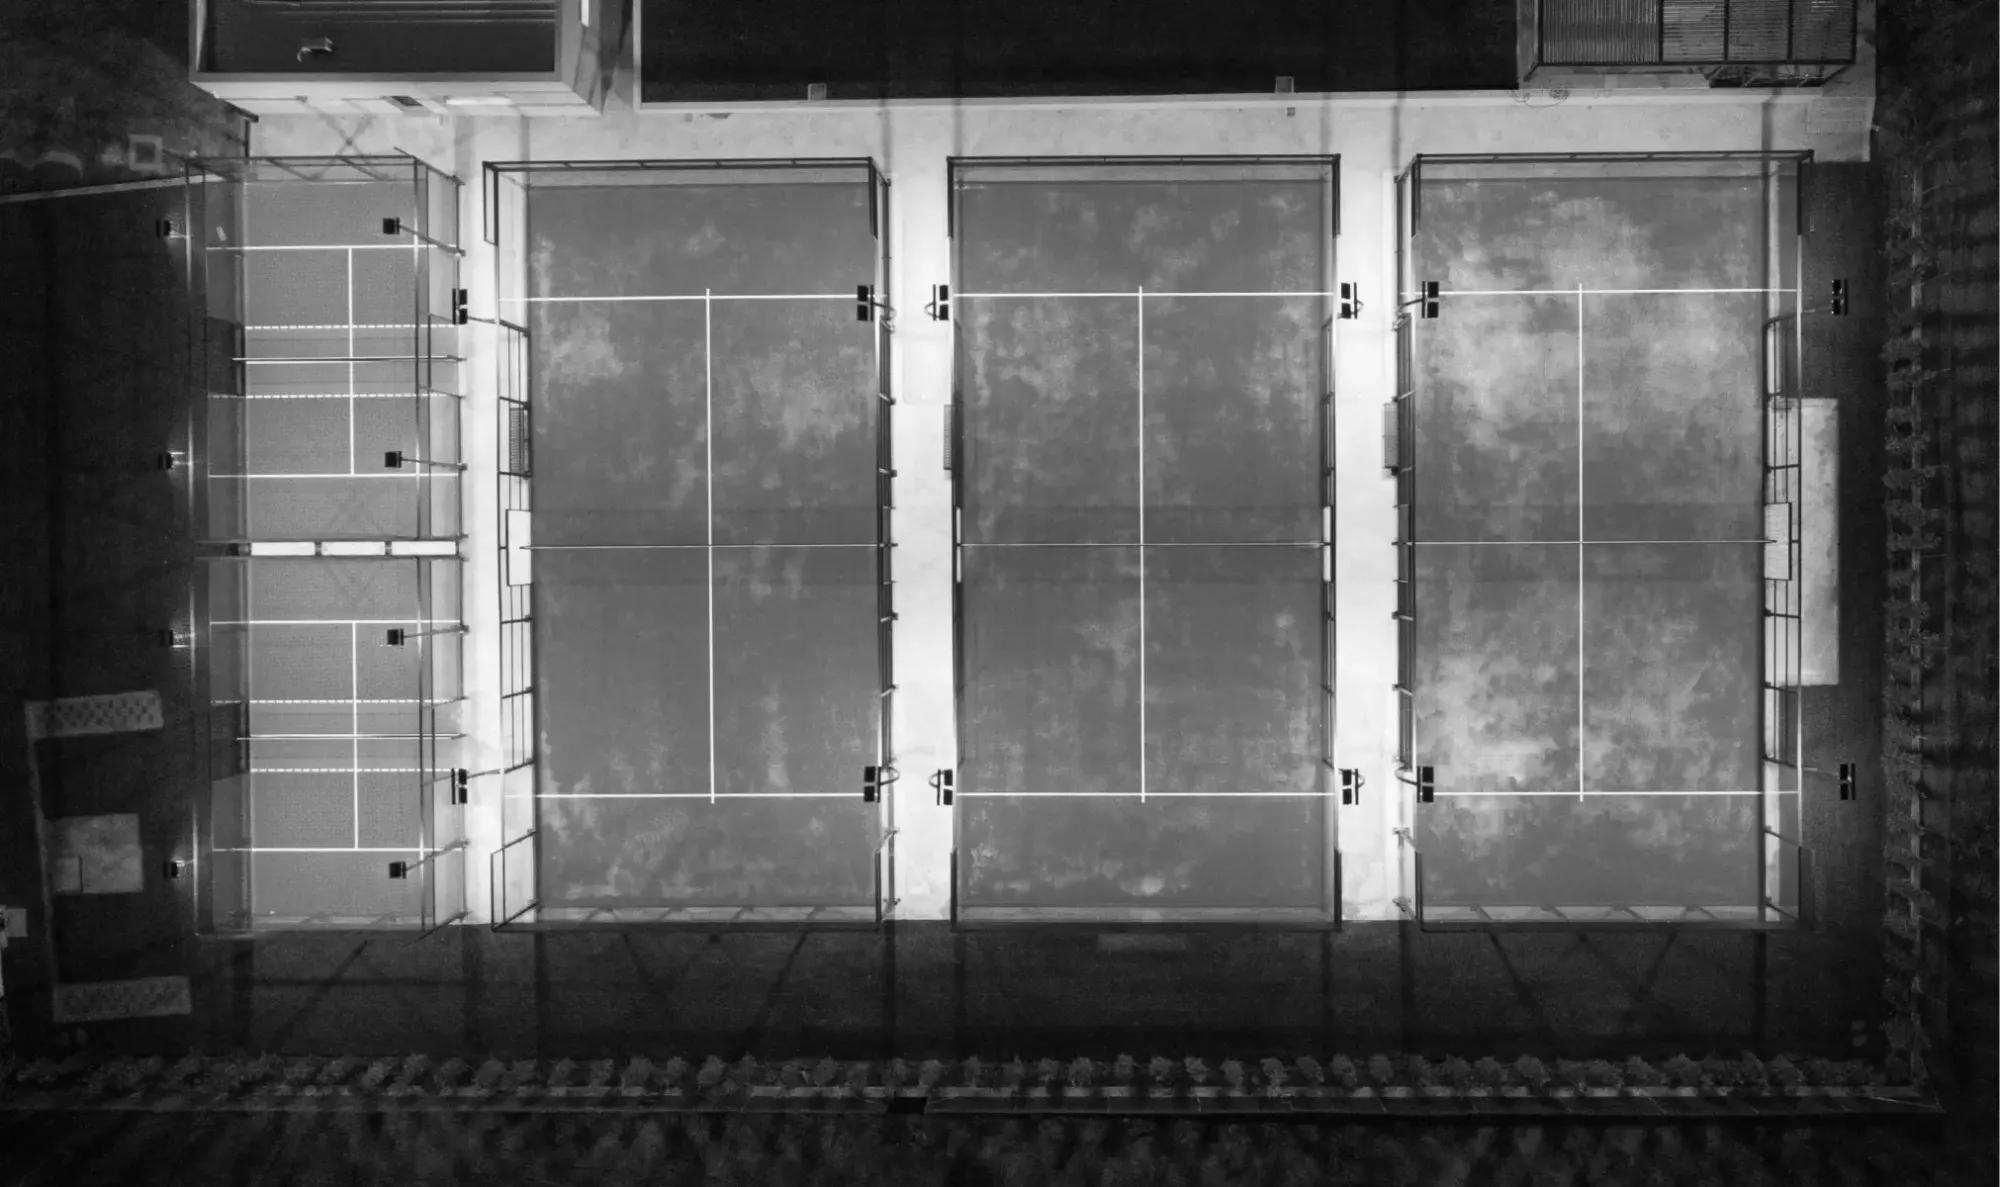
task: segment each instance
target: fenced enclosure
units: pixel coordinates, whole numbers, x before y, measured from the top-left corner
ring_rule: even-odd
[[[237,760],[210,788],[200,911],[204,931],[373,926],[436,928],[466,915],[462,775],[456,764],[462,689],[461,458],[458,181],[409,156],[203,160],[191,166],[205,182],[189,185],[185,232],[205,305],[194,339],[204,345],[206,386],[193,423],[197,535],[215,550],[205,569],[205,660],[216,711],[236,725]]]
[[[1337,928],[1341,909],[1333,781],[1333,367],[1339,162],[1333,156],[961,158],[950,162],[954,386],[951,432],[958,758],[952,917],[960,927],[1153,924]]]
[[[1397,833],[1409,874],[1402,907],[1428,928],[1811,927],[1811,851],[1800,842],[1801,523],[1799,366],[1805,160],[1791,153],[1419,157],[1399,179],[1395,393],[1384,415],[1384,465],[1396,481],[1398,779],[1413,795],[1414,826]],[[1647,260],[1593,249],[1586,226],[1514,234],[1522,209],[1545,209],[1580,195],[1676,247],[1677,272],[1651,277]],[[1706,358],[1667,369],[1628,345],[1631,334],[1667,335],[1678,322],[1698,332]],[[1705,430],[1703,452],[1686,457],[1647,418],[1679,401]],[[1658,830],[1690,836],[1672,877],[1645,875],[1643,838]],[[1571,411],[1505,394],[1568,385],[1577,393]],[[1678,877],[1701,889],[1673,898]]]
[[[233,740],[240,761],[210,789],[203,919],[205,930],[234,931],[276,927],[436,926],[464,915],[464,818],[453,772],[462,698],[462,627],[439,609],[459,605],[460,562],[454,557],[245,558],[212,560],[207,567],[211,698],[242,730]]]
[[[206,493],[203,535],[211,543],[454,539],[461,534],[459,336],[453,313],[458,277],[458,181],[408,156],[204,161],[190,167],[221,179],[188,187],[192,258],[208,297],[209,378],[201,447]]]
[[[1639,66],[1643,65],[1840,67],[1854,62],[1857,37],[1856,0],[1537,0],[1536,50],[1538,64],[1572,66]]]
[[[495,247],[500,406],[499,523],[504,831],[488,870],[496,928],[625,925],[876,926],[894,906],[893,824],[884,788],[894,778],[889,353],[894,310],[887,285],[887,183],[869,161],[592,161],[489,164],[484,181],[485,239]],[[753,755],[729,760],[747,728],[765,735]],[[665,474],[693,474],[691,494]]]

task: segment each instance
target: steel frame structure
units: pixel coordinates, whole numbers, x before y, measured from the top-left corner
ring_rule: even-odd
[[[1408,864],[1407,892],[1395,899],[1403,918],[1423,931],[1510,931],[1811,930],[1815,925],[1812,849],[1780,830],[1784,817],[1773,796],[1803,792],[1803,735],[1799,712],[1800,536],[1797,509],[1801,406],[1794,390],[1804,347],[1796,287],[1788,309],[1780,290],[1766,290],[1771,313],[1764,324],[1761,450],[1767,525],[1779,526],[1769,508],[1785,507],[1781,533],[1766,540],[1762,652],[1759,695],[1760,793],[1756,903],[1679,905],[1467,904],[1442,908],[1426,904],[1423,857],[1412,827],[1396,829],[1399,853]],[[1746,162],[1795,163],[1794,261],[1802,276],[1811,152],[1622,153],[1618,154],[1419,154],[1397,178],[1397,238],[1396,381],[1394,398],[1385,413],[1385,465],[1396,481],[1398,677],[1398,782],[1417,791],[1414,811],[1423,812],[1423,790],[1435,787],[1436,773],[1424,764],[1414,729],[1417,513],[1415,323],[1414,308],[1436,301],[1415,269],[1413,241],[1422,216],[1423,166],[1433,164],[1501,163],[1556,167],[1571,164]],[[1767,225],[1766,245],[1772,259],[1780,256]],[[1792,828],[1804,814],[1791,813]]]
[[[530,331],[521,325],[496,317],[501,359],[498,489],[502,697],[503,798],[528,801],[530,814],[518,829],[510,812],[503,827],[502,844],[488,857],[493,931],[635,929],[743,932],[879,929],[892,917],[895,900],[893,795],[882,793],[880,829],[873,853],[875,886],[870,906],[735,906],[667,905],[546,908],[539,898],[540,776],[536,741],[539,717],[532,566],[533,404]],[[669,172],[712,177],[729,172],[854,168],[865,173],[876,265],[868,301],[876,339],[876,501],[874,554],[877,598],[878,723],[877,767],[893,773],[895,756],[893,663],[894,583],[891,346],[895,310],[890,289],[889,181],[870,158],[719,158],[487,162],[484,170],[482,236],[495,250],[500,307],[526,297],[525,263],[516,233],[525,220],[527,191],[540,185],[596,185],[604,174],[641,176]]]
[[[1337,241],[1340,233],[1339,156],[1323,154],[1265,155],[1005,156],[947,158],[946,178],[947,233],[950,239],[951,285],[961,291],[960,179],[968,169],[1128,169],[1144,174],[1212,169],[1224,174],[1265,165],[1285,167],[1310,166],[1325,169],[1327,222],[1320,294],[1328,313],[1322,326],[1321,375],[1317,399],[1322,570],[1318,651],[1321,658],[1317,797],[1328,811],[1321,872],[1322,902],[1318,908],[1249,909],[990,908],[963,903],[963,824],[961,811],[953,811],[949,877],[949,918],[954,929],[1080,928],[1096,931],[1139,930],[1340,930],[1343,912],[1342,871],[1335,792],[1338,775],[1332,751],[1336,734],[1333,524],[1334,494],[1334,337]],[[962,516],[965,500],[965,414],[956,319],[948,319],[952,334],[953,384],[948,423],[947,460],[951,475],[953,577],[952,601],[955,725],[960,739],[967,733]]]
[[[408,154],[363,156],[191,159],[182,234],[189,242],[190,287],[199,293],[189,340],[207,379],[190,415],[189,479],[197,542],[207,547],[195,643],[212,669],[218,632],[239,631],[234,699],[215,711],[234,725],[197,829],[197,929],[212,935],[321,926],[415,927],[421,936],[465,916],[463,810],[453,788],[462,689],[459,548],[461,538],[459,346],[452,310],[458,283],[458,179]],[[279,529],[260,527],[251,512],[257,483],[312,476],[254,471],[257,445],[243,428],[231,433],[229,467],[221,470],[212,424],[229,407],[243,414],[266,398],[346,402],[348,465],[334,480],[389,479],[356,458],[357,400],[408,399],[412,416],[392,455],[412,493],[407,518],[389,526],[347,521],[338,500],[318,500]],[[415,880],[417,908],[413,915],[341,908],[283,914],[258,909],[252,893],[252,865],[260,851],[254,826],[258,780],[330,770],[351,772],[356,819],[353,848],[275,851],[404,854],[387,877]],[[361,694],[360,636],[391,625],[356,612],[343,619],[258,618],[257,576],[271,565],[301,565],[290,572],[358,572],[353,565],[405,567],[414,602],[398,630],[415,655],[413,696],[369,699]],[[390,195],[366,220],[382,242],[258,242],[259,226],[249,225],[248,186],[306,193],[359,184]],[[346,625],[350,696],[306,702],[257,697],[250,653],[260,632],[333,629]],[[286,261],[337,254],[344,258],[346,316],[338,323],[260,325],[249,314],[268,308],[247,291],[248,259],[261,252],[273,262],[267,278],[284,278]],[[414,848],[372,850],[361,845],[362,786],[383,775],[412,776],[419,832]],[[358,325],[355,262],[361,252],[409,253],[409,321],[398,325]],[[266,392],[252,377],[265,367],[304,369],[323,387],[328,367],[344,370],[347,391],[295,395],[282,380]],[[298,733],[261,724],[314,705],[348,706],[347,732],[330,734],[319,720]],[[218,530],[210,490],[223,482],[239,482],[234,522]],[[407,706],[407,721],[386,730],[361,719],[387,706]],[[346,744],[346,768],[325,768],[332,745]],[[216,621],[217,602],[239,605],[238,621]],[[370,367],[381,394],[359,390],[361,369]],[[388,376],[408,365],[407,393]],[[362,348],[357,331],[393,348]],[[242,844],[218,844],[218,831]]]
[[[1585,67],[1658,66],[1744,66],[1844,67],[1855,63],[1859,25],[1856,0],[1736,0],[1660,0],[1607,4],[1600,0],[1536,0],[1536,65]],[[1844,32],[1844,51],[1834,54],[1800,53],[1801,16],[1822,18],[1806,31],[1837,37]],[[1769,18],[1782,11],[1783,52],[1770,52],[1776,24]],[[1756,38],[1752,48],[1739,54],[1736,47],[1747,27]],[[1609,57],[1594,57],[1595,45],[1608,43],[1615,52]],[[1755,12],[1752,20],[1741,19],[1746,9]],[[1557,40],[1552,57],[1551,28]]]

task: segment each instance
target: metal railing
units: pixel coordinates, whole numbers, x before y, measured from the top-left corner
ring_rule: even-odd
[[[1858,24],[1856,0],[1537,0],[1536,61],[1538,65],[1596,67],[1641,66],[1766,66],[1841,67],[1855,62]]]
[[[1416,647],[1415,468],[1415,410],[1414,319],[1407,304],[1415,292],[1413,239],[1420,196],[1421,157],[1396,179],[1397,235],[1396,239],[1397,307],[1394,323],[1396,354],[1393,400],[1386,413],[1384,463],[1395,479],[1397,598],[1394,614],[1397,634],[1397,670],[1396,681],[1398,732],[1397,763],[1400,772],[1407,775],[1415,765],[1414,660]]]
[[[532,667],[532,569],[527,554],[512,537],[522,517],[531,511],[532,417],[528,386],[528,338],[524,329],[500,320],[495,326],[499,434],[496,503],[498,509],[497,562],[499,581],[499,625],[502,768],[506,773],[532,766],[535,755],[534,675]]]
[[[1762,650],[1758,694],[1759,786],[1763,799],[1756,894],[1748,903],[1687,905],[1425,904],[1424,871],[1413,828],[1396,833],[1415,875],[1410,894],[1397,900],[1404,916],[1430,930],[1475,928],[1684,927],[1760,929],[1811,928],[1815,920],[1812,898],[1813,854],[1794,837],[1801,815],[1791,798],[1801,791],[1804,771],[1801,705],[1802,664],[1801,481],[1803,403],[1798,389],[1801,343],[1798,313],[1782,311],[1764,321],[1762,390],[1759,394],[1765,547],[1762,574]],[[1417,767],[1413,687],[1416,637],[1414,347],[1414,312],[1398,307],[1395,397],[1384,413],[1384,466],[1396,481],[1397,534],[1398,724],[1397,779],[1424,797],[1429,768]],[[1420,157],[1398,181],[1398,266],[1400,297],[1408,303],[1419,287],[1410,270],[1413,234],[1420,205],[1421,169],[1428,158]],[[1560,159],[1591,159],[1590,153]],[[1465,157],[1450,160],[1501,160]]]

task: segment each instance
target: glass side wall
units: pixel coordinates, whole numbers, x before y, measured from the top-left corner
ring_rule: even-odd
[[[454,322],[459,271],[458,180],[407,156],[196,161],[191,166],[187,229],[206,302],[193,336],[204,355],[205,394],[195,417],[196,535],[224,549],[206,564],[210,693],[236,752],[212,787],[202,901],[204,931],[311,926],[435,926],[465,915],[463,807],[455,785],[461,680],[461,330]]]

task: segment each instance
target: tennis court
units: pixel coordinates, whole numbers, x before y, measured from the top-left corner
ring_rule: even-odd
[[[959,720],[956,904],[959,921],[1223,921],[1324,925],[1338,917],[1333,814],[1327,804],[1331,726],[1331,360],[1336,163],[1331,157],[1328,158],[956,160],[951,168],[956,350],[955,475]]]
[[[191,434],[198,522],[211,551],[201,592],[208,623],[192,637],[219,718],[233,722],[236,759],[212,787],[201,855],[203,927],[220,931],[279,926],[438,925],[464,914],[463,809],[452,794],[461,689],[459,342],[451,311],[457,278],[457,181],[407,156],[200,161],[183,224],[196,288],[205,294],[205,396]]]
[[[876,922],[887,803],[863,801],[863,768],[887,763],[887,328],[883,310],[885,183],[867,161],[534,165],[489,174],[489,203],[502,249],[502,312],[525,337],[527,382],[514,432],[527,427],[527,446],[508,467],[508,582],[530,627],[507,638],[532,645],[532,679],[513,655],[509,690],[531,691],[532,743],[509,758],[533,779],[510,779],[510,795],[532,794],[532,813],[511,805],[499,917],[517,923]]]
[[[1405,234],[1396,440],[1399,498],[1402,751],[1406,778],[1420,786],[1411,841],[1422,856],[1420,904],[1432,920],[1666,919],[1780,924],[1796,911],[1797,837],[1798,739],[1797,346],[1800,159],[1756,156],[1659,159],[1420,158],[1402,181]]]

